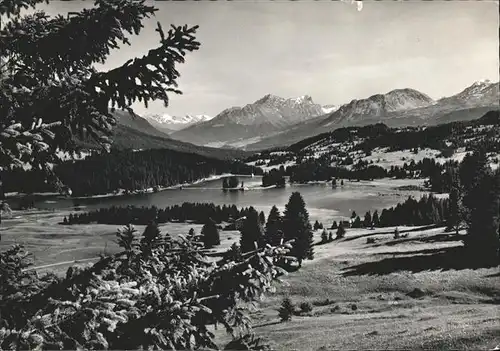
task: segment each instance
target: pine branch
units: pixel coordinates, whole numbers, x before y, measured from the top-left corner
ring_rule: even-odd
[[[49,1],[47,0],[0,0],[0,17],[5,15],[9,18],[12,16],[18,16],[22,9],[34,8],[38,4],[46,2],[48,5]]]
[[[67,18],[61,15],[51,18],[42,11],[20,18],[15,18],[6,25],[0,32],[0,47],[2,47],[2,56],[9,55],[15,55],[17,70],[25,70],[36,74],[39,81],[43,75],[47,79],[55,73],[72,72],[83,67],[87,67],[97,62],[103,63],[112,49],[119,48],[119,43],[131,45],[124,32],[138,35],[143,27],[142,22],[145,18],[152,16],[156,10],[153,6],[144,6],[144,0],[117,0],[115,1],[96,1],[96,7],[83,10],[71,18]]]
[[[198,50],[200,43],[196,41],[194,35],[198,27],[178,26],[172,26],[166,38],[159,22],[157,30],[161,37],[161,46],[150,51],[142,57],[130,60],[122,66],[107,72],[94,74],[88,82],[89,86],[97,87],[111,104],[120,108],[126,108],[137,100],[144,102],[146,108],[150,100],[162,100],[167,107],[168,99],[167,92],[182,93],[178,90],[169,87],[177,87],[176,79],[181,75],[175,68],[175,63],[184,63],[184,57],[187,51]]]

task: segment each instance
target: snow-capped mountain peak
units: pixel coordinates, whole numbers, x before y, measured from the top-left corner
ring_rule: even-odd
[[[212,117],[204,114],[198,115],[172,116],[168,114],[155,114],[146,116],[147,119],[154,122],[162,124],[191,124],[203,122],[212,119]]]
[[[164,113],[166,114],[154,114],[146,115],[145,118],[157,129],[165,133],[170,134],[171,132],[180,130],[193,125],[211,120],[213,117],[204,114],[196,115],[192,115],[174,116]]]
[[[326,114],[332,113],[336,111],[340,108],[340,105],[324,105],[323,107],[322,105],[323,112]]]

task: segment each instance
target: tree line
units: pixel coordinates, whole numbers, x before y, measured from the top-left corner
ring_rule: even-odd
[[[392,177],[400,179],[411,178],[424,178],[431,177],[432,191],[439,191],[440,187],[436,184],[445,169],[454,163],[450,161],[444,164],[441,164],[430,158],[425,158],[416,162],[413,160],[400,166],[394,165],[387,169],[374,164],[363,161],[354,164],[352,168],[348,168],[344,166],[331,166],[331,159],[327,156],[323,156],[316,159],[307,159],[294,165],[286,167],[282,166],[264,173],[262,180],[262,186],[278,185],[282,186],[285,182],[285,176],[289,176],[290,183],[305,183],[311,181],[329,181],[333,179],[366,180],[381,179],[381,178]]]
[[[155,206],[147,207],[126,206],[122,207],[113,206],[108,208],[102,208],[85,212],[79,212],[71,213],[68,217],[64,217],[62,224],[72,225],[75,224],[87,224],[91,223],[124,225],[129,224],[146,225],[153,221],[157,223],[178,222],[182,222],[191,221],[195,223],[204,224],[210,219],[216,223],[227,222],[246,216],[249,212],[249,208],[238,209],[235,205],[216,205],[213,203],[192,203],[186,202],[182,204],[170,206],[162,209]]]

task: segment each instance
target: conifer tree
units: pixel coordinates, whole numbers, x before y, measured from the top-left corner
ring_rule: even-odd
[[[372,219],[371,212],[369,211],[367,212],[366,212],[363,223],[364,227],[371,227],[372,225]]]
[[[137,232],[135,228],[129,224],[129,225],[126,226],[120,229],[118,229],[117,234],[117,244],[124,249],[124,250],[129,251],[133,250],[135,243],[136,245],[136,240],[135,236],[136,232]]]
[[[321,242],[324,243],[328,242],[328,233],[325,228],[322,232],[321,237]]]
[[[345,236],[346,231],[342,222],[340,222],[340,223],[337,230],[336,234],[336,238],[339,239],[344,238]]]
[[[294,239],[293,248],[291,252],[298,260],[300,267],[303,259],[313,259],[313,234],[311,225],[309,221],[309,215],[302,197],[299,192],[293,192],[290,197],[288,203],[286,204],[284,216],[284,234],[286,240]]]
[[[361,220],[359,216],[356,216],[356,217],[352,225],[353,228],[361,228],[362,224]]]
[[[242,227],[240,230],[241,234],[240,243],[241,250],[243,253],[247,252],[252,251],[259,247],[263,245],[263,229],[260,223],[259,219],[259,215],[257,211],[251,206]]]
[[[320,225],[318,221],[319,220],[316,220],[313,227],[314,230],[318,230],[320,229]]]
[[[265,235],[266,239],[265,241],[271,245],[276,245],[280,244],[280,243],[283,238],[283,233],[282,228],[283,226],[281,214],[276,206],[273,206],[269,214],[266,225],[265,230]]]
[[[478,262],[485,262],[498,264],[500,244],[499,232],[500,222],[500,170],[494,173],[488,174],[482,177],[480,181],[471,188],[471,196],[476,197],[469,200],[469,204],[473,203],[475,207],[469,208],[470,214],[468,232],[464,242],[472,259]]]
[[[331,229],[337,229],[338,227],[338,225],[336,221],[334,221],[332,225]]]
[[[215,222],[210,217],[209,219],[202,228],[201,233],[202,234],[202,238],[205,248],[211,248],[215,246],[220,244],[220,234]]]
[[[58,188],[63,189],[51,168],[51,164],[60,162],[56,150],[76,151],[75,137],[91,139],[109,150],[112,129],[116,122],[113,108],[132,111],[130,106],[136,101],[144,102],[146,108],[151,100],[162,100],[167,106],[170,93],[181,93],[176,88],[179,75],[175,65],[183,62],[187,52],[197,50],[200,44],[194,38],[197,27],[180,26],[171,28],[166,34],[158,22],[159,46],[141,57],[129,60],[123,65],[107,71],[97,71],[94,65],[105,61],[111,50],[130,43],[127,34],[139,34],[143,27],[143,21],[154,15],[156,9],[142,1],[119,0],[115,1],[96,0],[93,8],[84,10],[67,17],[62,16],[52,17],[41,11],[31,15],[20,14],[22,8],[35,7],[41,0],[3,2],[0,6],[0,15],[7,21],[1,30],[0,41],[0,115],[2,119],[0,126],[0,169],[20,167],[26,164],[44,171],[44,175]]]
[[[465,210],[463,216],[469,227],[471,226],[471,217],[473,209],[480,208],[485,205],[484,200],[477,190],[481,187],[482,181],[491,174],[491,169],[488,164],[485,151],[481,149],[477,149],[471,154],[466,155],[460,165],[460,183],[464,190],[463,203]]]

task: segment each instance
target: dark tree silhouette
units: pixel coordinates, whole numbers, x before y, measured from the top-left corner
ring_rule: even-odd
[[[336,234],[336,238],[339,239],[344,238],[345,236],[346,231],[344,227],[342,222],[340,222],[340,223],[337,230]]]
[[[283,238],[283,221],[280,213],[277,207],[273,206],[269,214],[265,228],[265,232],[266,242],[274,246],[279,244]]]
[[[263,229],[261,224],[259,220],[259,215],[257,211],[251,206],[240,230],[241,234],[240,243],[241,250],[243,253],[247,252],[252,251],[263,245],[264,242],[263,237]]]
[[[215,222],[211,219],[209,219],[205,225],[203,227],[201,231],[203,243],[204,243],[205,248],[212,248],[212,247],[220,244],[220,234]]]
[[[292,254],[298,259],[299,267],[302,263],[302,260],[307,259],[313,259],[314,255],[313,250],[313,234],[311,225],[309,221],[309,215],[302,197],[299,192],[293,192],[290,197],[285,209],[284,218],[284,232],[286,240],[293,239],[295,240],[293,244]]]
[[[369,211],[365,213],[363,224],[364,227],[371,227],[372,225],[372,219],[371,212]]]

